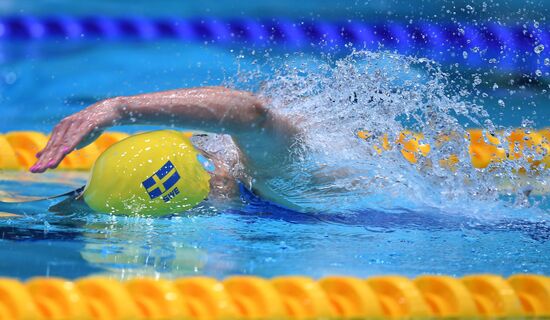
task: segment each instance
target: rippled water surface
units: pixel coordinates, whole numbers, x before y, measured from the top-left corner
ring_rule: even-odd
[[[548,273],[548,239],[550,225],[543,220],[508,217],[488,220],[465,217],[459,212],[452,214],[434,211],[415,212],[401,208],[383,211],[367,210],[345,215],[319,215],[290,212],[249,199],[251,203],[245,207],[212,215],[188,216],[155,219],[106,216],[102,214],[63,215],[46,212],[48,202],[21,206],[12,211],[25,216],[20,218],[3,219],[0,229],[0,250],[5,258],[0,263],[0,271],[3,275],[24,278],[39,275],[61,276],[70,278],[99,273],[121,278],[137,275],[162,275],[168,277],[197,274],[203,274],[220,277],[232,274],[251,274],[263,276],[290,274],[304,274],[317,277],[329,274],[345,274],[359,276],[394,273],[412,276],[432,272],[459,275],[478,272],[492,272],[506,275],[521,272]],[[74,186],[64,183],[66,176],[48,173],[44,179],[56,180],[47,183],[3,181],[0,185],[1,190],[24,190],[38,195],[66,191]],[[72,182],[82,182],[84,177],[70,177]]]

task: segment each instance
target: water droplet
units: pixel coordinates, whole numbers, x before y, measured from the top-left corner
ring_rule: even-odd
[[[474,86],[480,85],[482,82],[481,78],[480,78],[476,76],[477,77],[475,77],[473,82]]]
[[[492,89],[495,90],[499,88],[499,86],[495,83],[494,82]]]
[[[505,107],[505,102],[501,99],[498,100],[498,105],[501,107]]]
[[[550,66],[550,58],[545,58],[544,61],[544,65],[546,66]]]
[[[541,77],[543,75],[542,71],[537,69],[535,72],[535,74],[539,77]]]
[[[537,45],[534,49],[534,52],[538,54],[540,54],[544,49],[545,48],[543,44],[541,44]]]
[[[463,51],[463,53],[462,54],[464,59],[467,59],[468,58],[468,54],[467,51]]]

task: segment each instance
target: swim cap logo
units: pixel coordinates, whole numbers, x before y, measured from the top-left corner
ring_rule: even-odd
[[[154,175],[148,178],[142,182],[142,184],[152,200],[162,196],[163,202],[167,202],[173,198],[179,193],[179,189],[177,187],[172,190],[170,190],[180,179],[180,175],[174,166],[171,161],[167,161]]]

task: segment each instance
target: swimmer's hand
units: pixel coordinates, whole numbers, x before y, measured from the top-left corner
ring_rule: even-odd
[[[66,155],[76,149],[82,148],[94,141],[102,132],[108,126],[115,125],[120,118],[120,114],[117,107],[117,99],[109,99],[95,104],[79,112],[69,116],[60,121],[55,127],[44,149],[37,153],[37,161],[29,170],[34,173],[40,173],[50,169],[56,168]]]

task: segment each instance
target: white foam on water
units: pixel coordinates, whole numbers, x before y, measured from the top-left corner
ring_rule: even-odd
[[[535,188],[533,194],[547,187],[548,171],[532,169],[526,160],[507,161],[479,170],[472,166],[468,150],[467,128],[482,128],[503,140],[511,128],[499,134],[482,106],[471,102],[474,90],[464,86],[464,80],[449,76],[433,61],[382,52],[357,51],[340,60],[320,59],[289,59],[284,63],[278,62],[270,72],[260,76],[265,78],[260,93],[271,101],[271,110],[292,120],[303,132],[293,151],[293,160],[287,175],[270,180],[272,188],[300,206],[310,209],[324,211],[335,211],[363,209],[393,209],[401,207],[412,209],[436,208],[448,212],[478,216],[515,215],[544,218],[548,211],[545,197],[526,200],[524,194],[525,188]],[[401,154],[401,146],[393,144],[392,150],[378,154],[373,146],[381,147],[380,138],[386,134],[390,143],[397,140],[399,133],[405,130],[424,133],[423,142],[433,146],[426,157],[419,156],[416,164],[409,163]],[[439,162],[453,154],[459,158],[453,172]],[[365,141],[357,137],[359,130],[367,130],[371,136]],[[523,177],[516,173],[521,168],[528,168]],[[540,160],[542,154],[526,153]],[[441,135],[449,136],[447,141],[442,141]],[[502,148],[509,149],[504,142]]]

